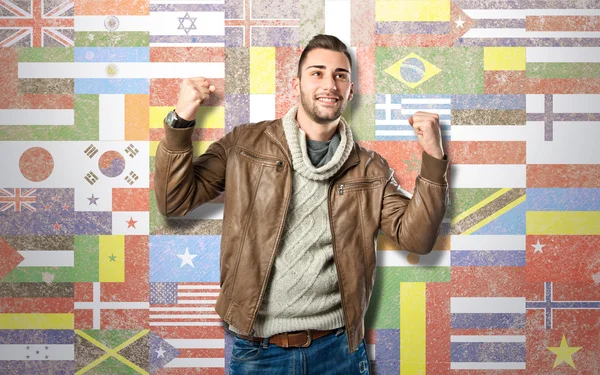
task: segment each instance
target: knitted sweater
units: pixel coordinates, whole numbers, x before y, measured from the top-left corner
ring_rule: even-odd
[[[353,139],[350,128],[342,117],[338,129],[340,139],[339,144],[330,161],[320,167],[314,167],[307,152],[306,136],[296,121],[297,105],[283,117],[284,132],[291,152],[293,168],[292,194],[284,231],[263,300],[254,324],[254,337],[268,337],[278,333],[310,329],[324,330],[337,328],[344,325],[343,313],[336,269],[333,257],[333,250],[327,203],[329,180],[341,167],[348,157],[353,147]],[[236,333],[235,327],[229,328]]]

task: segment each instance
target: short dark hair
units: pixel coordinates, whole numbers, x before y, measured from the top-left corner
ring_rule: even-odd
[[[321,34],[317,34],[310,40],[302,52],[299,60],[298,67],[297,77],[300,78],[301,76],[301,68],[305,60],[307,55],[311,50],[316,49],[324,49],[337,52],[341,52],[345,54],[350,64],[350,67],[352,67],[352,59],[347,47],[341,40],[336,37],[332,35]]]

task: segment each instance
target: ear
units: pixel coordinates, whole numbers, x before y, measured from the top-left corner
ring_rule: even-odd
[[[353,98],[354,92],[354,84],[355,83],[351,82],[349,95],[348,97],[348,101],[349,101]]]
[[[299,97],[300,95],[300,80],[298,77],[294,77],[291,82],[293,91],[294,91],[295,96]]]

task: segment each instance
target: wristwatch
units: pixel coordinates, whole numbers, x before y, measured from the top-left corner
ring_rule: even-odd
[[[173,128],[187,128],[194,127],[196,123],[195,119],[190,121],[182,118],[178,116],[174,109],[173,111],[168,112],[168,113],[164,120],[165,124]]]

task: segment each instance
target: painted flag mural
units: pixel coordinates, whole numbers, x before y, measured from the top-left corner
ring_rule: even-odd
[[[419,110],[439,113],[444,149],[449,158],[450,202],[433,251],[426,255],[411,254],[381,234],[377,241],[377,277],[365,322],[367,349],[373,374],[570,374],[597,375],[600,367],[600,156],[600,6],[596,0],[498,1],[470,0],[83,0],[0,0],[0,327],[0,374],[228,374],[233,339],[214,309],[220,286],[219,269],[224,200],[221,196],[179,218],[160,216],[154,194],[154,163],[166,113],[175,107],[182,78],[205,75],[217,89],[200,107],[192,139],[195,156],[239,124],[281,117],[296,101],[290,86],[301,50],[315,33],[334,34],[350,47],[355,95],[344,114],[361,146],[377,151],[389,162],[401,187],[412,194],[421,165],[421,148],[407,119]]]

